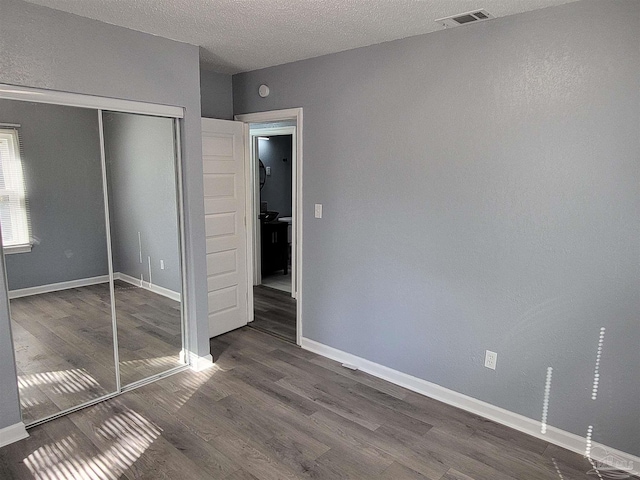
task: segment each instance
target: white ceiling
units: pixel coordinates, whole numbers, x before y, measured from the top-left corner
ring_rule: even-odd
[[[201,61],[206,69],[227,73],[234,73],[251,70],[430,32],[443,29],[433,21],[438,18],[483,8],[496,17],[505,16],[571,2],[576,0],[28,0],[34,3],[133,29],[201,46]]]

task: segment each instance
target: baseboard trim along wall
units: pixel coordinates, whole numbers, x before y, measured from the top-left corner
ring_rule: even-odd
[[[0,429],[0,448],[23,439],[27,438],[29,435],[23,422],[21,422],[16,424]]]
[[[181,294],[177,292],[171,290],[136,278],[126,274],[119,272],[114,272],[114,279],[123,281],[132,285],[143,288],[152,292],[166,297],[179,302],[181,301]]]
[[[109,275],[99,276],[81,279],[38,286],[12,290],[9,291],[9,299],[19,298],[34,295],[76,288],[105,283],[109,282]],[[181,294],[171,290],[136,278],[120,272],[114,272],[114,280],[120,280],[176,301],[180,302],[181,298]]]
[[[202,371],[213,366],[214,364],[212,355],[210,354],[203,356],[198,356],[197,354],[183,350],[180,355],[181,362],[188,363],[191,369],[197,372]]]
[[[587,442],[585,438],[549,425],[546,426],[546,433],[541,432],[542,426],[541,422],[476,399],[413,376],[401,372],[309,339],[302,337],[301,348],[342,363],[353,365],[364,372],[415,392],[488,419],[514,429],[541,439],[566,449],[586,456]],[[630,469],[624,471],[636,475],[640,474],[640,457],[600,444],[592,441],[590,449],[590,458],[597,462],[619,468],[625,465]]]
[[[58,291],[105,283],[109,281],[109,275],[98,276],[86,278],[38,286],[12,290],[9,291],[9,299],[11,299],[40,294]]]

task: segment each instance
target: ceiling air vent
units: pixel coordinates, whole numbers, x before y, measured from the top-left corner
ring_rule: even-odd
[[[454,15],[434,20],[445,27],[453,27],[475,22],[482,21],[490,19],[494,17],[485,10],[481,9],[459,14]]]

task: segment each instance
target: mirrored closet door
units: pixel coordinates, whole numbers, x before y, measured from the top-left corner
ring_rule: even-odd
[[[108,252],[98,116],[96,110],[0,99],[0,121],[6,136],[0,154],[2,173],[1,223],[17,370],[24,423],[30,423],[114,392],[117,388],[112,320]]]
[[[104,138],[114,276],[114,294],[118,334],[118,347],[121,383],[127,385],[180,365],[182,346],[181,298],[182,290],[180,245],[174,119],[125,113],[103,112]]]
[[[30,426],[122,392],[130,387],[184,367],[184,326],[181,301],[183,289],[178,156],[176,118],[109,111],[93,108],[0,98],[0,220],[23,422]]]

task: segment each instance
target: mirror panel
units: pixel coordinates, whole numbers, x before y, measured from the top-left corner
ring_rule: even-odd
[[[104,144],[109,198],[110,226],[113,262],[120,376],[122,385],[127,385],[182,365],[181,356],[183,344],[181,297],[182,293],[181,257],[176,166],[175,119],[106,111],[103,115]]]
[[[0,99],[0,133],[0,160],[2,172],[0,182],[0,207],[15,351],[24,421],[28,424],[117,391],[106,228],[98,114],[97,110]],[[20,172],[27,192],[19,192]],[[18,134],[11,139],[11,128]],[[23,148],[17,148],[16,137]]]

